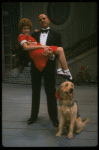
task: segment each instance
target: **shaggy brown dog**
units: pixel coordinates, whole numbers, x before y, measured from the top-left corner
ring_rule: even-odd
[[[60,118],[59,121],[59,130],[57,134],[55,135],[58,136],[59,136],[59,138],[62,133],[63,126],[66,121],[66,125],[69,126],[69,132],[67,137],[69,138],[67,139],[71,139],[73,136],[73,131],[75,127],[75,133],[80,133],[80,132],[83,128],[87,122],[89,122],[90,119],[88,118],[84,119],[86,120],[82,122],[82,121],[81,117],[77,117],[77,104],[74,100],[73,96],[74,90],[74,84],[68,81],[67,81],[63,83],[62,83],[58,91],[59,92],[58,95],[59,93],[58,97],[60,94],[60,99],[58,109]],[[58,98],[59,100],[59,97]]]

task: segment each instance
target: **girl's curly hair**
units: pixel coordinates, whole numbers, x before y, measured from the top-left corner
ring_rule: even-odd
[[[27,18],[22,18],[19,22],[18,27],[21,33],[22,31],[23,26],[29,26],[30,30],[32,29],[32,25],[31,21]]]

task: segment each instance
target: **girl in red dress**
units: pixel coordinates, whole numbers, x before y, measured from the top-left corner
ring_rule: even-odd
[[[47,48],[52,49],[54,54],[57,54],[58,56],[58,58],[64,70],[67,70],[68,68],[66,60],[64,53],[64,51],[62,47],[52,46],[44,46],[39,43],[37,43],[37,42],[34,38],[29,35],[30,31],[32,27],[32,24],[30,20],[26,18],[21,19],[19,22],[19,26],[18,24],[19,29],[22,34],[21,33],[18,37],[18,42],[23,46],[24,50],[28,50],[30,58],[34,61],[35,65],[40,72],[43,71],[44,67],[45,67],[48,60],[48,57],[46,57],[46,53],[44,56],[44,49]],[[27,43],[30,39],[33,43],[34,44],[28,45]],[[72,79],[72,77],[70,73],[71,78],[70,76],[71,81]]]

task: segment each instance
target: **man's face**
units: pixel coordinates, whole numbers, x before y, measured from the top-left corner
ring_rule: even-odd
[[[49,23],[50,21],[46,15],[42,14],[41,15],[40,14],[38,18],[40,26],[45,29],[49,27]]]

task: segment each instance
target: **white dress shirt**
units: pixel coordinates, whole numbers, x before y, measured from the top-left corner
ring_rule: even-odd
[[[47,33],[45,32],[40,34],[40,44],[45,45],[46,45],[46,43],[49,31]],[[53,53],[53,58],[49,58],[49,59],[54,60],[55,56]],[[50,29],[50,27],[46,28],[49,29]],[[44,30],[46,29],[41,28]]]
[[[46,45],[46,43],[49,31],[47,33],[45,32],[40,34],[40,42],[42,45]],[[49,29],[50,29],[50,27],[46,28]],[[41,28],[44,30],[46,29]]]

